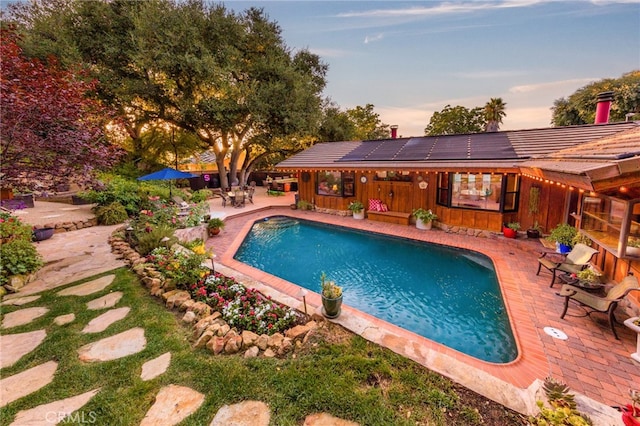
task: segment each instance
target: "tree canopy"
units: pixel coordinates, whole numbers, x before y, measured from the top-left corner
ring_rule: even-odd
[[[105,119],[111,114],[96,101],[86,96],[95,86],[94,82],[81,79],[82,73],[74,73],[60,69],[53,58],[46,65],[36,59],[28,59],[23,56],[16,33],[7,27],[0,31],[0,56],[2,72],[0,76],[0,91],[2,102],[0,117],[2,186],[22,190],[34,190],[45,191],[54,189],[60,183],[76,182],[82,184],[90,180],[92,171],[109,166],[118,158],[119,153],[105,138],[102,130]]]
[[[490,132],[497,132],[501,123],[503,119],[506,115],[505,111],[506,105],[501,98],[491,98],[490,101],[485,104],[484,110],[485,120],[486,120],[485,131]]]
[[[470,133],[477,133],[481,132],[485,129],[486,123],[485,113],[482,108],[476,107],[472,109],[468,109],[463,106],[457,106],[453,107],[447,105],[440,111],[436,111],[432,116],[428,125],[425,129],[425,135],[429,136]]]
[[[556,99],[552,108],[552,114],[551,125],[556,126],[581,125],[594,123],[598,94],[607,91],[613,91],[614,98],[610,111],[610,122],[626,121],[626,114],[636,113],[635,120],[640,112],[640,70],[634,70],[616,79],[612,78],[603,79],[589,84],[579,89],[568,97]]]
[[[48,28],[55,33],[55,37],[46,37],[39,33],[30,33],[29,44],[33,53],[43,54],[34,47],[53,44],[48,50],[58,52],[66,57],[80,57],[100,83],[96,88],[100,98],[120,111],[118,122],[133,140],[134,149],[142,146],[142,133],[152,126],[172,126],[194,134],[215,153],[218,170],[224,170],[224,158],[230,158],[230,177],[235,178],[239,167],[245,174],[258,159],[290,149],[299,149],[296,141],[317,130],[320,122],[322,100],[319,96],[325,85],[326,66],[319,57],[305,50],[293,52],[283,43],[278,25],[269,21],[260,9],[251,8],[240,14],[233,14],[220,5],[214,5],[198,0],[156,0],[144,2],[115,1],[107,2],[85,2],[77,0],[59,0],[60,15],[54,8],[30,13],[29,5],[24,5],[20,15],[25,33],[34,28]],[[242,164],[238,164],[242,151],[249,155]],[[225,173],[221,173],[221,185],[228,186]]]

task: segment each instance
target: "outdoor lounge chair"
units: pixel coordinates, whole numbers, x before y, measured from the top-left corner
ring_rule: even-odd
[[[188,215],[190,210],[190,208],[189,204],[184,201],[181,197],[177,196],[173,196],[172,199],[173,201],[179,209],[178,215],[183,216]]]
[[[565,260],[558,262],[546,257],[547,253],[543,253],[538,259],[539,264],[536,275],[539,275],[542,267],[544,267],[552,273],[552,278],[550,287],[553,287],[556,277],[556,272],[559,271],[565,272],[570,274],[579,272],[587,266],[592,258],[599,251],[584,244],[578,243],[573,248],[566,256]]]
[[[637,278],[633,275],[629,275],[609,290],[604,297],[580,289],[568,284],[563,285],[558,295],[565,297],[564,308],[560,318],[563,319],[567,312],[570,300],[576,301],[586,312],[584,316],[589,315],[593,312],[607,313],[611,329],[616,339],[619,340],[614,325],[616,321],[614,312],[619,302],[628,294],[632,291],[640,290],[640,285]]]

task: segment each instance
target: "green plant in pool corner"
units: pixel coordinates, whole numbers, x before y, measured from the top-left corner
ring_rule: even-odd
[[[329,299],[336,299],[342,296],[342,287],[336,285],[334,281],[328,280],[324,271],[321,275],[321,281],[322,295]]]
[[[593,424],[590,418],[578,411],[574,395],[569,393],[569,389],[567,385],[548,376],[544,382],[542,388],[547,398],[550,407],[546,406],[542,401],[538,400],[536,403],[540,410],[538,416],[529,416],[529,424],[537,426],[562,426],[566,425],[577,426],[590,426]]]
[[[568,224],[564,223],[558,225],[552,229],[548,238],[550,241],[557,242],[561,244],[571,247],[573,246],[573,240],[576,236],[578,232],[576,228]]]
[[[417,218],[416,219],[420,220],[425,223],[435,220],[439,217],[429,209],[429,210],[421,208],[420,208],[413,210],[412,215]]]

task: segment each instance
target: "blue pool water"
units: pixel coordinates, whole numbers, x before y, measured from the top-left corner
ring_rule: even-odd
[[[480,253],[394,237],[385,236],[285,217],[277,216],[256,222],[235,256],[237,260],[320,294],[320,275],[325,272],[327,277],[343,287],[343,303],[410,331],[482,360],[498,363],[508,363],[517,357],[517,349],[492,263],[489,258]]]

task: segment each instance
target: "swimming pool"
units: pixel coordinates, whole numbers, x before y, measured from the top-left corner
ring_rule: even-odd
[[[513,361],[517,356],[517,349],[493,266],[489,258],[476,252],[360,231],[281,216],[256,221],[235,255],[235,259],[320,294],[320,275],[325,272],[328,278],[344,287],[344,303],[376,317],[484,361],[502,363]]]

